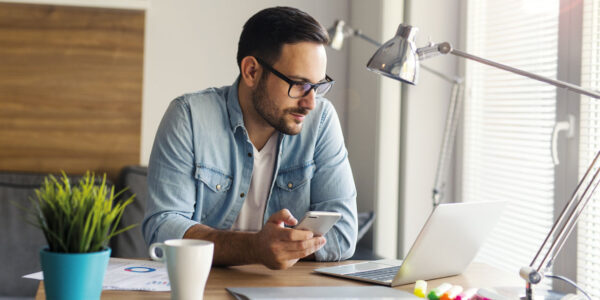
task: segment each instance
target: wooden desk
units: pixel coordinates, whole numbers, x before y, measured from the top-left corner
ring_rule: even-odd
[[[270,270],[261,265],[252,265],[224,268],[212,268],[205,290],[204,299],[236,299],[224,289],[228,287],[259,287],[282,286],[354,286],[369,285],[368,283],[332,277],[315,273],[311,270],[320,267],[351,263],[351,260],[339,263],[300,262],[290,269],[278,271]],[[474,287],[519,286],[524,284],[517,274],[511,274],[483,264],[474,263],[461,275],[428,281],[428,289],[437,286],[443,282],[458,284],[466,288]],[[106,300],[113,300],[124,299],[128,300],[147,299],[170,299],[170,292],[117,291],[103,291],[101,299]],[[44,300],[46,296],[41,282],[35,300]],[[396,287],[396,289],[412,292],[414,284]]]

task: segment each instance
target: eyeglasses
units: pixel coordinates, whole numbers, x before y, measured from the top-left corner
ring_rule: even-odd
[[[264,67],[272,73],[289,84],[288,95],[293,99],[304,97],[309,94],[311,90],[315,90],[315,96],[319,97],[325,95],[331,88],[335,82],[335,81],[326,74],[326,81],[313,84],[308,82],[296,81],[289,78],[273,68],[260,58],[256,57],[257,61]]]

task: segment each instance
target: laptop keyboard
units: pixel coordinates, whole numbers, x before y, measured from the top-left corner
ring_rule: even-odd
[[[350,276],[379,281],[392,281],[400,268],[400,266],[395,266],[393,267],[385,268],[366,271],[351,273],[344,275]]]

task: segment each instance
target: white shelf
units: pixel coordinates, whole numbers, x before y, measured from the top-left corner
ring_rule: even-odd
[[[34,4],[54,5],[75,6],[91,7],[106,8],[125,9],[142,10],[147,10],[150,5],[150,0],[0,0],[0,2],[9,3]]]

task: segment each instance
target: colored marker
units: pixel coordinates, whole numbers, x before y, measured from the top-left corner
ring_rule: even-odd
[[[418,297],[424,298],[426,297],[427,289],[427,282],[423,280],[417,280],[415,283],[414,291],[414,295]]]
[[[463,292],[456,296],[457,297],[453,300],[471,300],[477,292],[477,288],[473,288],[469,289],[464,292]]]
[[[463,290],[462,286],[456,285],[451,288],[451,289],[444,293],[440,299],[441,300],[454,300]]]
[[[448,283],[444,283],[439,286],[431,290],[429,294],[428,293],[428,298],[431,300],[440,300],[440,297],[452,287],[452,285]]]

